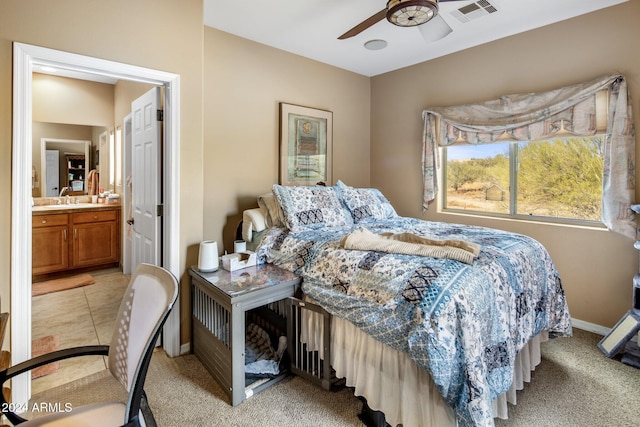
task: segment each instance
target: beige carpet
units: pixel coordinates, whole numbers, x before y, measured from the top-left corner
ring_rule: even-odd
[[[236,407],[231,407],[221,389],[193,355],[170,359],[161,351],[154,354],[146,385],[149,401],[159,426],[236,426],[285,427],[314,426],[341,427],[362,425],[357,416],[362,405],[347,388],[337,392],[328,392],[297,377],[291,377],[256,395]],[[616,360],[608,359],[595,347],[601,336],[575,329],[573,338],[552,340],[542,345],[543,361],[533,374],[532,382],[518,394],[518,406],[510,408],[510,421],[496,420],[496,426],[523,427],[560,427],[639,426],[640,400],[637,395],[640,382],[640,370],[625,365]],[[35,402],[70,402],[75,407],[106,396],[124,396],[115,382],[105,371],[81,380],[36,395],[29,407]]]
[[[37,296],[83,286],[94,284],[95,282],[94,278],[88,274],[79,274],[74,276],[57,279],[49,280],[41,282],[33,283],[32,288],[32,296]]]
[[[53,351],[58,350],[59,344],[58,336],[49,335],[32,341],[32,357],[36,357]],[[32,379],[38,378],[47,375],[51,374],[57,371],[59,367],[59,362],[56,361],[40,367],[36,368],[31,371]]]

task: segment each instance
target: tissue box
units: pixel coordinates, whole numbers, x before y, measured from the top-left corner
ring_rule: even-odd
[[[222,265],[224,269],[229,271],[233,271],[257,265],[257,257],[255,252],[248,251],[246,252],[234,253],[222,256]]]

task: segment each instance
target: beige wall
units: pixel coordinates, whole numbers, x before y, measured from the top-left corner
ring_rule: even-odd
[[[368,186],[369,180],[370,78],[342,70],[256,43],[210,28],[205,28],[204,125],[204,239],[223,240],[225,249],[232,251],[233,233],[244,209],[256,206],[256,196],[269,191],[274,183],[278,183],[279,145],[279,101],[333,111],[333,181],[340,179],[353,186]]]
[[[105,126],[112,127],[114,122],[114,85],[87,81],[37,73],[33,73],[32,83],[33,97],[33,120],[36,121],[97,126]]]
[[[545,245],[554,259],[563,281],[573,318],[610,328],[631,306],[632,277],[638,272],[638,253],[632,246],[632,240],[607,231],[439,214],[434,203],[424,215],[421,209],[421,111],[430,106],[446,106],[492,99],[504,94],[547,90],[618,72],[627,77],[636,113],[636,130],[639,126],[637,101],[640,97],[640,57],[638,53],[640,1],[634,1],[494,42],[401,70],[372,78],[371,184],[380,188],[403,215],[441,221],[475,224],[515,231],[532,236]]]
[[[15,41],[180,74],[181,105],[180,158],[180,240],[181,290],[186,297],[182,299],[182,342],[189,342],[189,315],[188,279],[184,273],[187,267],[195,263],[197,256],[197,243],[202,239],[202,184],[202,96],[203,6],[201,0],[164,1],[140,0],[133,2],[126,0],[101,1],[97,0],[3,0],[0,6],[0,182],[8,184],[0,186],[0,294],[2,311],[9,311],[11,266],[10,252],[11,206],[11,170],[12,42]]]

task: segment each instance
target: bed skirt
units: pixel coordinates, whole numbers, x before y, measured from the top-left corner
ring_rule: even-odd
[[[376,340],[358,329],[349,322],[333,316],[331,322],[331,364],[337,378],[344,378],[347,386],[354,388],[354,394],[365,398],[369,407],[374,410],[383,412],[387,423],[393,426],[400,424],[405,426],[439,427],[456,426],[456,419],[452,408],[444,401],[427,371],[419,368],[406,353],[400,352]],[[521,351],[516,358],[514,370],[514,381],[510,389],[493,402],[494,417],[508,419],[508,403],[516,405],[516,391],[523,389],[525,382],[531,382],[531,373],[540,362],[540,343],[548,339],[548,334],[544,332],[531,340]],[[313,313],[303,317],[303,326],[299,339],[311,349],[317,349],[323,359],[322,324],[321,316]]]

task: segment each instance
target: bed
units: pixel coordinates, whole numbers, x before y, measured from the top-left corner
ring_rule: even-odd
[[[514,402],[515,392],[540,360],[539,343],[547,337],[571,336],[570,316],[561,282],[550,256],[541,244],[527,236],[488,228],[427,221],[398,216],[388,200],[376,189],[354,188],[339,182],[334,186],[273,187],[273,194],[261,196],[258,200],[266,228],[257,236],[243,224],[245,238],[253,241],[260,261],[272,263],[301,275],[303,294],[332,315],[332,363],[337,375],[346,377],[356,394],[364,396],[372,408],[384,412],[388,423],[409,426],[431,425],[494,426],[493,416],[506,417],[506,400]]]

